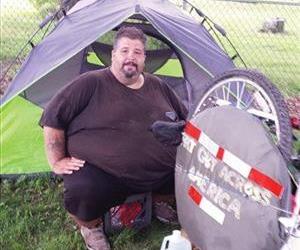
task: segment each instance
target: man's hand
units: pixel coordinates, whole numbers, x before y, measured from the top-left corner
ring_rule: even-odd
[[[53,172],[56,174],[71,174],[75,171],[77,171],[82,167],[84,166],[85,161],[83,160],[78,159],[74,157],[66,157],[56,162],[52,167]]]

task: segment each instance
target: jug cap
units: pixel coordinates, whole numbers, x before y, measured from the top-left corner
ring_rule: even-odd
[[[172,232],[173,236],[177,237],[181,237],[181,232],[178,230],[173,230]]]

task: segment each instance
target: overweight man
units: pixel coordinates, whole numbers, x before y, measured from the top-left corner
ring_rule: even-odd
[[[102,217],[110,208],[122,203],[130,195],[149,191],[165,195],[174,193],[174,172],[176,149],[176,145],[165,144],[158,140],[151,131],[151,127],[155,121],[177,122],[186,118],[187,111],[178,98],[168,86],[157,77],[143,72],[146,58],[145,51],[146,38],[142,31],[134,27],[122,27],[116,34],[112,54],[112,63],[110,67],[82,74],[65,87],[55,96],[51,100],[45,109],[40,121],[44,131],[45,147],[48,160],[53,172],[63,177],[64,187],[64,207],[79,226],[87,248],[106,250],[111,248],[104,231]]]

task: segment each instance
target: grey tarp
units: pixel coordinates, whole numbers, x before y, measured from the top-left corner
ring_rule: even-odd
[[[134,14],[140,14],[146,18],[160,34],[170,42],[180,57],[189,89],[191,100],[188,101],[192,104],[198,95],[192,91],[197,91],[200,85],[206,82],[217,74],[234,67],[232,61],[212,39],[209,33],[197,22],[187,15],[184,14],[171,3],[167,1],[155,0],[151,1],[143,0],[99,0],[62,18],[56,28],[39,44],[34,47],[25,62],[9,87],[1,101],[2,104],[9,100],[26,89],[33,88],[38,85],[43,85],[32,90],[31,96],[38,94],[42,96],[38,98],[43,106],[56,90],[50,85],[54,82],[60,82],[60,87],[67,83],[58,78],[62,74],[66,75],[65,79],[69,79],[74,77],[74,71],[69,77],[67,71],[61,72],[63,64],[71,60],[74,64],[72,57],[78,56],[81,51],[101,36],[117,26]],[[55,70],[57,71],[57,76],[49,74]]]
[[[200,113],[190,122],[202,131],[200,138],[210,145],[219,145],[224,149],[223,160],[217,160],[208,149],[194,139],[190,132],[185,133],[182,143],[178,149],[176,164],[176,195],[179,220],[182,226],[186,231],[192,242],[204,250],[279,250],[282,242],[280,237],[281,233],[278,221],[278,217],[282,215],[275,207],[282,209],[289,209],[290,193],[290,183],[286,165],[279,151],[272,142],[259,120],[246,112],[232,107],[227,106],[208,109]],[[230,152],[250,166],[281,184],[284,189],[282,198],[278,198],[266,189],[243,176],[238,172],[245,168],[241,162],[237,166],[237,172],[229,166],[228,159],[233,161],[225,151]],[[215,153],[221,152],[216,146],[210,146]],[[192,148],[187,147],[193,142],[197,144]],[[260,177],[257,181],[266,181]],[[205,133],[210,139],[205,138]],[[203,197],[200,201],[199,194]],[[224,163],[226,158],[228,164]]]

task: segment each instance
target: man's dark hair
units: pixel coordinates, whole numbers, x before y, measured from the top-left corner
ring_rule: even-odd
[[[113,47],[114,48],[116,48],[118,42],[122,37],[126,37],[130,39],[137,39],[141,41],[146,48],[146,43],[147,39],[146,36],[141,29],[131,26],[122,26],[117,32],[114,38]]]

